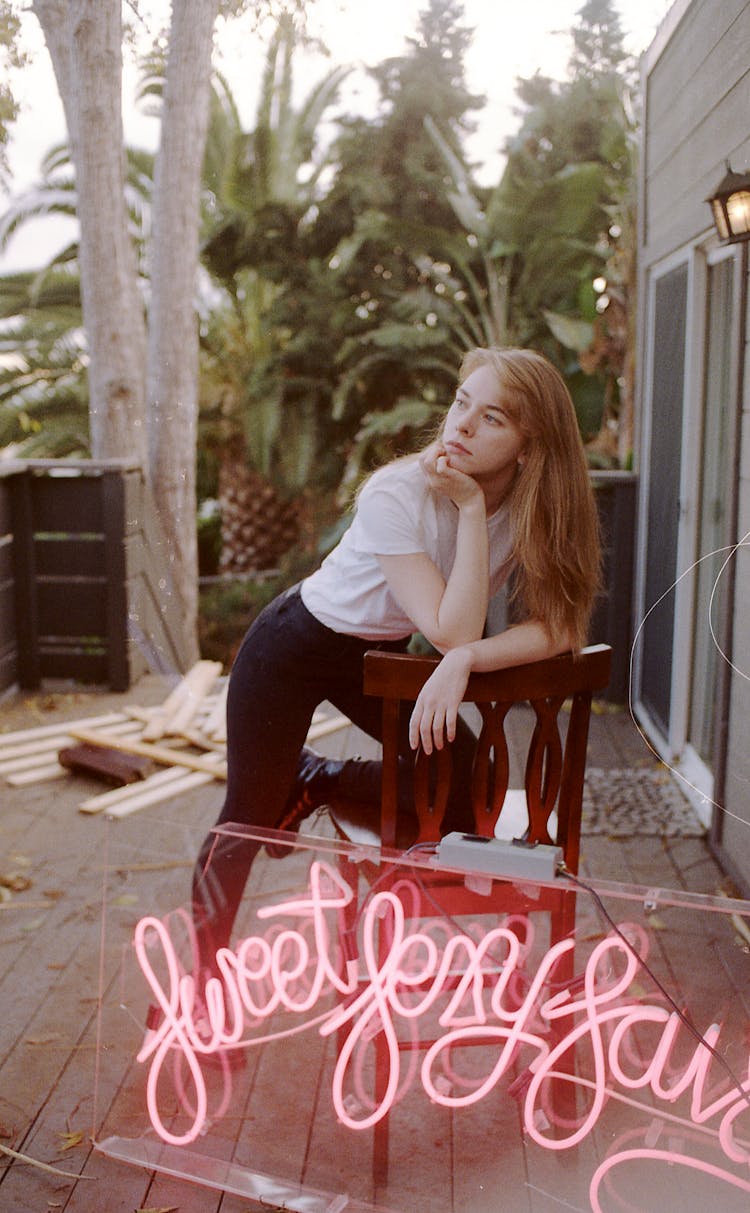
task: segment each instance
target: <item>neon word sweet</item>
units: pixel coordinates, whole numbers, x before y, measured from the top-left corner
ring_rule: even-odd
[[[347,1028],[332,1074],[332,1101],[340,1121],[354,1131],[366,1130],[387,1115],[403,1088],[401,1035],[439,1004],[438,1024],[443,1033],[427,1048],[418,1071],[421,1086],[431,1101],[455,1109],[479,1102],[494,1090],[522,1049],[532,1054],[522,1114],[527,1135],[545,1150],[573,1149],[593,1131],[608,1099],[640,1091],[669,1106],[688,1094],[690,1124],[703,1127],[713,1120],[712,1131],[726,1160],[747,1169],[750,1150],[735,1132],[740,1115],[749,1112],[750,1070],[742,1083],[717,1096],[708,1094],[711,1051],[720,1039],[720,1027],[712,1025],[677,1072],[674,1057],[683,1025],[669,1008],[634,1000],[630,991],[648,940],[639,927],[629,926],[595,944],[579,980],[555,991],[553,978],[576,945],[568,938],[545,952],[532,976],[523,970],[534,934],[528,919],[508,920],[476,936],[458,931],[442,936],[411,928],[405,908],[411,885],[405,880],[372,895],[359,914],[359,960],[348,958],[339,922],[354,893],[334,868],[314,861],[305,894],[258,910],[258,918],[269,923],[268,932],[243,939],[234,951],[221,948],[216,957],[221,979],[210,978],[201,992],[190,975],[182,973],[167,925],[155,917],[141,919],[135,934],[135,953],[161,1013],[161,1024],[145,1039],[137,1060],[150,1061],[146,1102],[155,1131],[168,1143],[184,1146],[204,1131],[209,1103],[201,1062],[210,1055],[275,1039],[280,1033],[265,1031],[265,1022],[280,1011],[301,1019],[290,1031],[316,1029],[325,1036]],[[159,1083],[166,1062],[188,1065],[196,1098],[182,1101],[190,1122],[184,1133],[174,1135],[163,1122],[159,1107]],[[675,1151],[633,1150],[612,1154],[591,1179],[591,1208],[600,1210],[599,1189],[607,1174],[632,1157],[653,1157],[689,1166],[750,1193],[750,1180]],[[480,1039],[487,1047],[488,1071],[471,1089],[455,1091],[448,1080],[450,1051]],[[377,1036],[386,1061],[387,1086],[378,1102],[361,1093],[359,1055]],[[567,1130],[558,1122],[553,1136],[545,1112],[572,1082],[588,1090],[588,1110]],[[642,1035],[647,1026],[658,1037],[645,1056]],[[579,1075],[584,1057],[586,1078],[574,1075],[567,1063],[575,1053]]]

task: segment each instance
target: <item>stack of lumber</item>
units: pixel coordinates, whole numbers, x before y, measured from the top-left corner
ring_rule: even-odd
[[[79,805],[80,812],[91,814],[103,812],[112,817],[121,817],[168,798],[210,782],[226,779],[226,700],[228,680],[222,676],[221,663],[200,660],[177,684],[160,706],[146,708],[127,703],[120,711],[0,735],[0,776],[15,787],[69,777],[76,772],[75,753],[90,754],[93,748],[102,750],[102,768],[107,766],[105,755],[132,755],[148,761],[133,765],[134,781],[85,798]],[[344,716],[315,713],[307,741],[347,726],[350,722]],[[128,764],[111,762],[112,772]]]

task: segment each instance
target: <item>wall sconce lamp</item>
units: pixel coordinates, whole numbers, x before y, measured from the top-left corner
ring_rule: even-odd
[[[715,226],[720,239],[726,244],[750,240],[750,172],[735,173],[727,160],[725,174],[712,195],[706,201],[711,205]]]

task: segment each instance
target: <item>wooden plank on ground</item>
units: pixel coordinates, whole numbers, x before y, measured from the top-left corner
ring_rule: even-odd
[[[68,736],[71,729],[78,727],[94,728],[107,727],[125,722],[128,718],[126,714],[122,712],[104,714],[68,721],[59,721],[53,724],[29,728],[6,733],[0,733],[0,752],[5,753],[5,747],[20,742],[29,742],[35,739],[48,738],[58,735]]]
[[[104,733],[98,733],[85,730],[76,730],[73,735],[76,739],[97,745],[121,748],[126,752],[151,757],[154,761],[163,765],[177,765],[212,774],[217,779],[226,780],[226,764],[216,764],[211,755],[199,756],[140,741],[131,741]]]
[[[180,705],[175,713],[167,723],[166,731],[167,735],[178,735],[189,726],[199,710],[203,699],[221,674],[222,666],[220,662],[206,662],[201,662],[191,671],[192,677],[186,693]]]
[[[113,789],[90,796],[79,804],[79,811],[85,814],[93,814],[112,809],[119,804],[131,799],[136,796],[140,796],[143,792],[162,787],[184,776],[186,768],[175,766],[161,769],[136,785],[132,784]]]
[[[202,731],[216,742],[226,742],[227,733],[226,728],[226,708],[229,680],[227,679],[217,697],[216,702],[203,723]]]
[[[36,766],[30,769],[23,770],[8,776],[6,782],[13,787],[23,787],[31,784],[45,782],[68,777],[69,773],[56,759],[43,766]]]
[[[144,734],[145,741],[159,741],[167,732],[178,713],[184,712],[187,722],[192,718],[208,685],[212,684],[221,672],[221,664],[216,662],[198,661],[167,697],[147,725]],[[203,688],[198,696],[196,692],[198,688]]]
[[[18,772],[31,771],[35,769],[40,769],[56,761],[60,749],[72,739],[67,739],[67,742],[63,741],[63,745],[49,747],[31,754],[22,755],[0,763],[0,776],[10,776]]]
[[[144,789],[142,784],[139,794],[122,800],[107,810],[109,816],[119,819],[139,810],[213,781],[212,774],[197,772],[180,773],[180,777],[156,787]]]
[[[56,757],[60,750],[70,745],[73,739],[72,733],[62,733],[58,735],[10,747],[5,752],[1,751],[0,774],[9,774],[24,769],[46,764]],[[109,727],[109,733],[114,736],[119,736],[140,733],[139,722],[125,720],[121,723],[114,724]]]

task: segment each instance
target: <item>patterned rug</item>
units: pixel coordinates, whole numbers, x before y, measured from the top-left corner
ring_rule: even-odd
[[[678,783],[665,768],[607,769],[587,768],[584,788],[582,830],[583,835],[605,834],[614,837],[627,837],[637,835],[653,835],[675,837],[700,837],[706,832],[695,810],[680,789]]]

